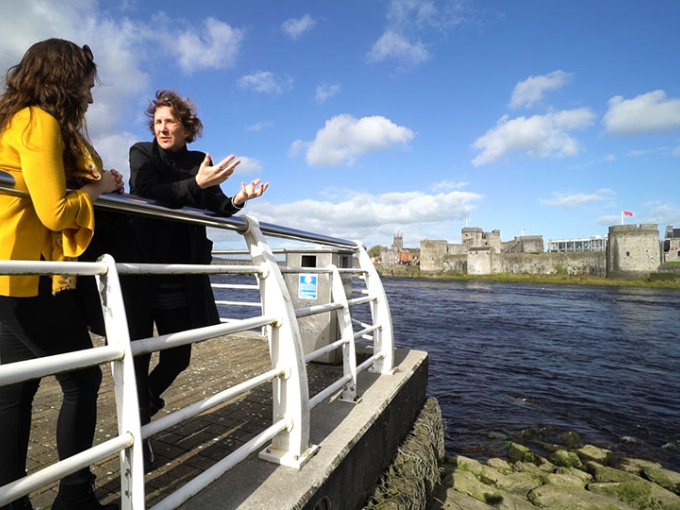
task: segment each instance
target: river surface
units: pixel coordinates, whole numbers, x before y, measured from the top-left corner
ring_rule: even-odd
[[[446,452],[481,459],[504,455],[503,448],[509,438],[536,449],[541,441],[556,442],[561,432],[579,432],[585,442],[612,448],[615,452],[661,462],[666,467],[680,472],[680,291],[630,288],[509,284],[505,283],[384,278],[383,283],[389,300],[397,346],[428,351],[430,356],[428,394],[438,399],[446,423]]]
[[[615,451],[662,462],[668,468],[680,471],[680,291],[630,288],[537,285],[412,279],[383,279],[390,304],[397,345],[430,352],[428,393],[438,399],[447,425],[447,452],[474,456],[493,456],[506,437],[525,443],[555,439],[564,431],[578,432],[587,442],[613,447]]]

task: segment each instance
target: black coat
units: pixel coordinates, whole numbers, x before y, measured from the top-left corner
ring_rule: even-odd
[[[132,194],[154,200],[160,205],[172,208],[190,207],[208,210],[223,216],[230,216],[243,208],[233,205],[231,197],[226,196],[217,185],[202,190],[195,181],[195,176],[205,156],[203,152],[186,150],[186,147],[175,153],[160,148],[155,140],[151,142],[139,142],[130,148],[130,190]],[[211,260],[212,242],[207,238],[206,227],[178,222],[139,217],[135,217],[132,221],[143,259],[151,263],[184,263],[209,264]],[[191,327],[198,327],[220,323],[208,275],[185,277],[192,322]]]

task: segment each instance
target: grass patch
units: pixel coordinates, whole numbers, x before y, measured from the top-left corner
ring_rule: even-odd
[[[675,275],[668,275],[664,273],[654,273],[652,278],[643,278],[620,279],[583,275],[553,274],[530,274],[497,273],[486,275],[457,275],[439,274],[425,277],[452,280],[497,282],[512,283],[564,285],[576,285],[622,287],[638,287],[647,288],[680,289],[680,279]],[[662,275],[659,279],[656,275]]]

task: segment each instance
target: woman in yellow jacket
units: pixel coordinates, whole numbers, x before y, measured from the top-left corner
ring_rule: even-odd
[[[96,80],[96,65],[89,47],[58,39],[50,39],[33,45],[18,64],[7,72],[5,92],[0,97],[0,169],[14,176],[16,187],[29,195],[20,197],[0,194],[0,260],[69,260],[79,256],[87,247],[93,235],[94,223],[93,203],[100,194],[122,190],[122,178],[115,170],[102,171],[101,161],[83,136],[85,111],[92,100],[91,90]],[[74,277],[0,274],[0,360],[4,364],[89,348],[92,344],[84,319],[73,298]],[[96,403],[102,371],[96,366],[57,375],[64,396],[57,423],[57,448],[60,460],[92,447],[96,422]],[[40,381],[32,380],[0,387],[0,487],[26,475],[26,458],[31,422],[32,402]],[[52,509],[115,509],[118,505],[100,505],[93,492],[93,476],[87,468],[63,478]],[[29,497],[23,497],[3,509],[32,509]]]

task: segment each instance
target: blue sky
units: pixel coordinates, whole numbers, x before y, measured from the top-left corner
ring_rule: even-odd
[[[234,153],[243,160],[238,172],[222,188],[231,195],[241,182],[259,177],[272,183],[265,196],[248,204],[246,211],[264,221],[361,241],[367,246],[391,244],[394,232],[402,231],[405,246],[417,247],[423,238],[460,242],[460,230],[466,225],[499,230],[504,241],[520,235],[543,235],[544,240],[605,235],[610,225],[620,224],[623,209],[635,213],[626,223],[658,223],[662,234],[667,224],[680,225],[680,3],[676,0],[525,0],[384,0],[300,1],[250,0],[246,2],[185,1],[0,0],[0,67],[4,70],[16,63],[32,43],[53,36],[91,45],[103,80],[88,114],[89,132],[106,165],[128,174],[127,155],[132,142],[151,139],[142,115],[156,88],[170,88],[196,101],[205,135],[190,146],[219,158]],[[233,237],[212,233],[219,246],[228,247]]]

